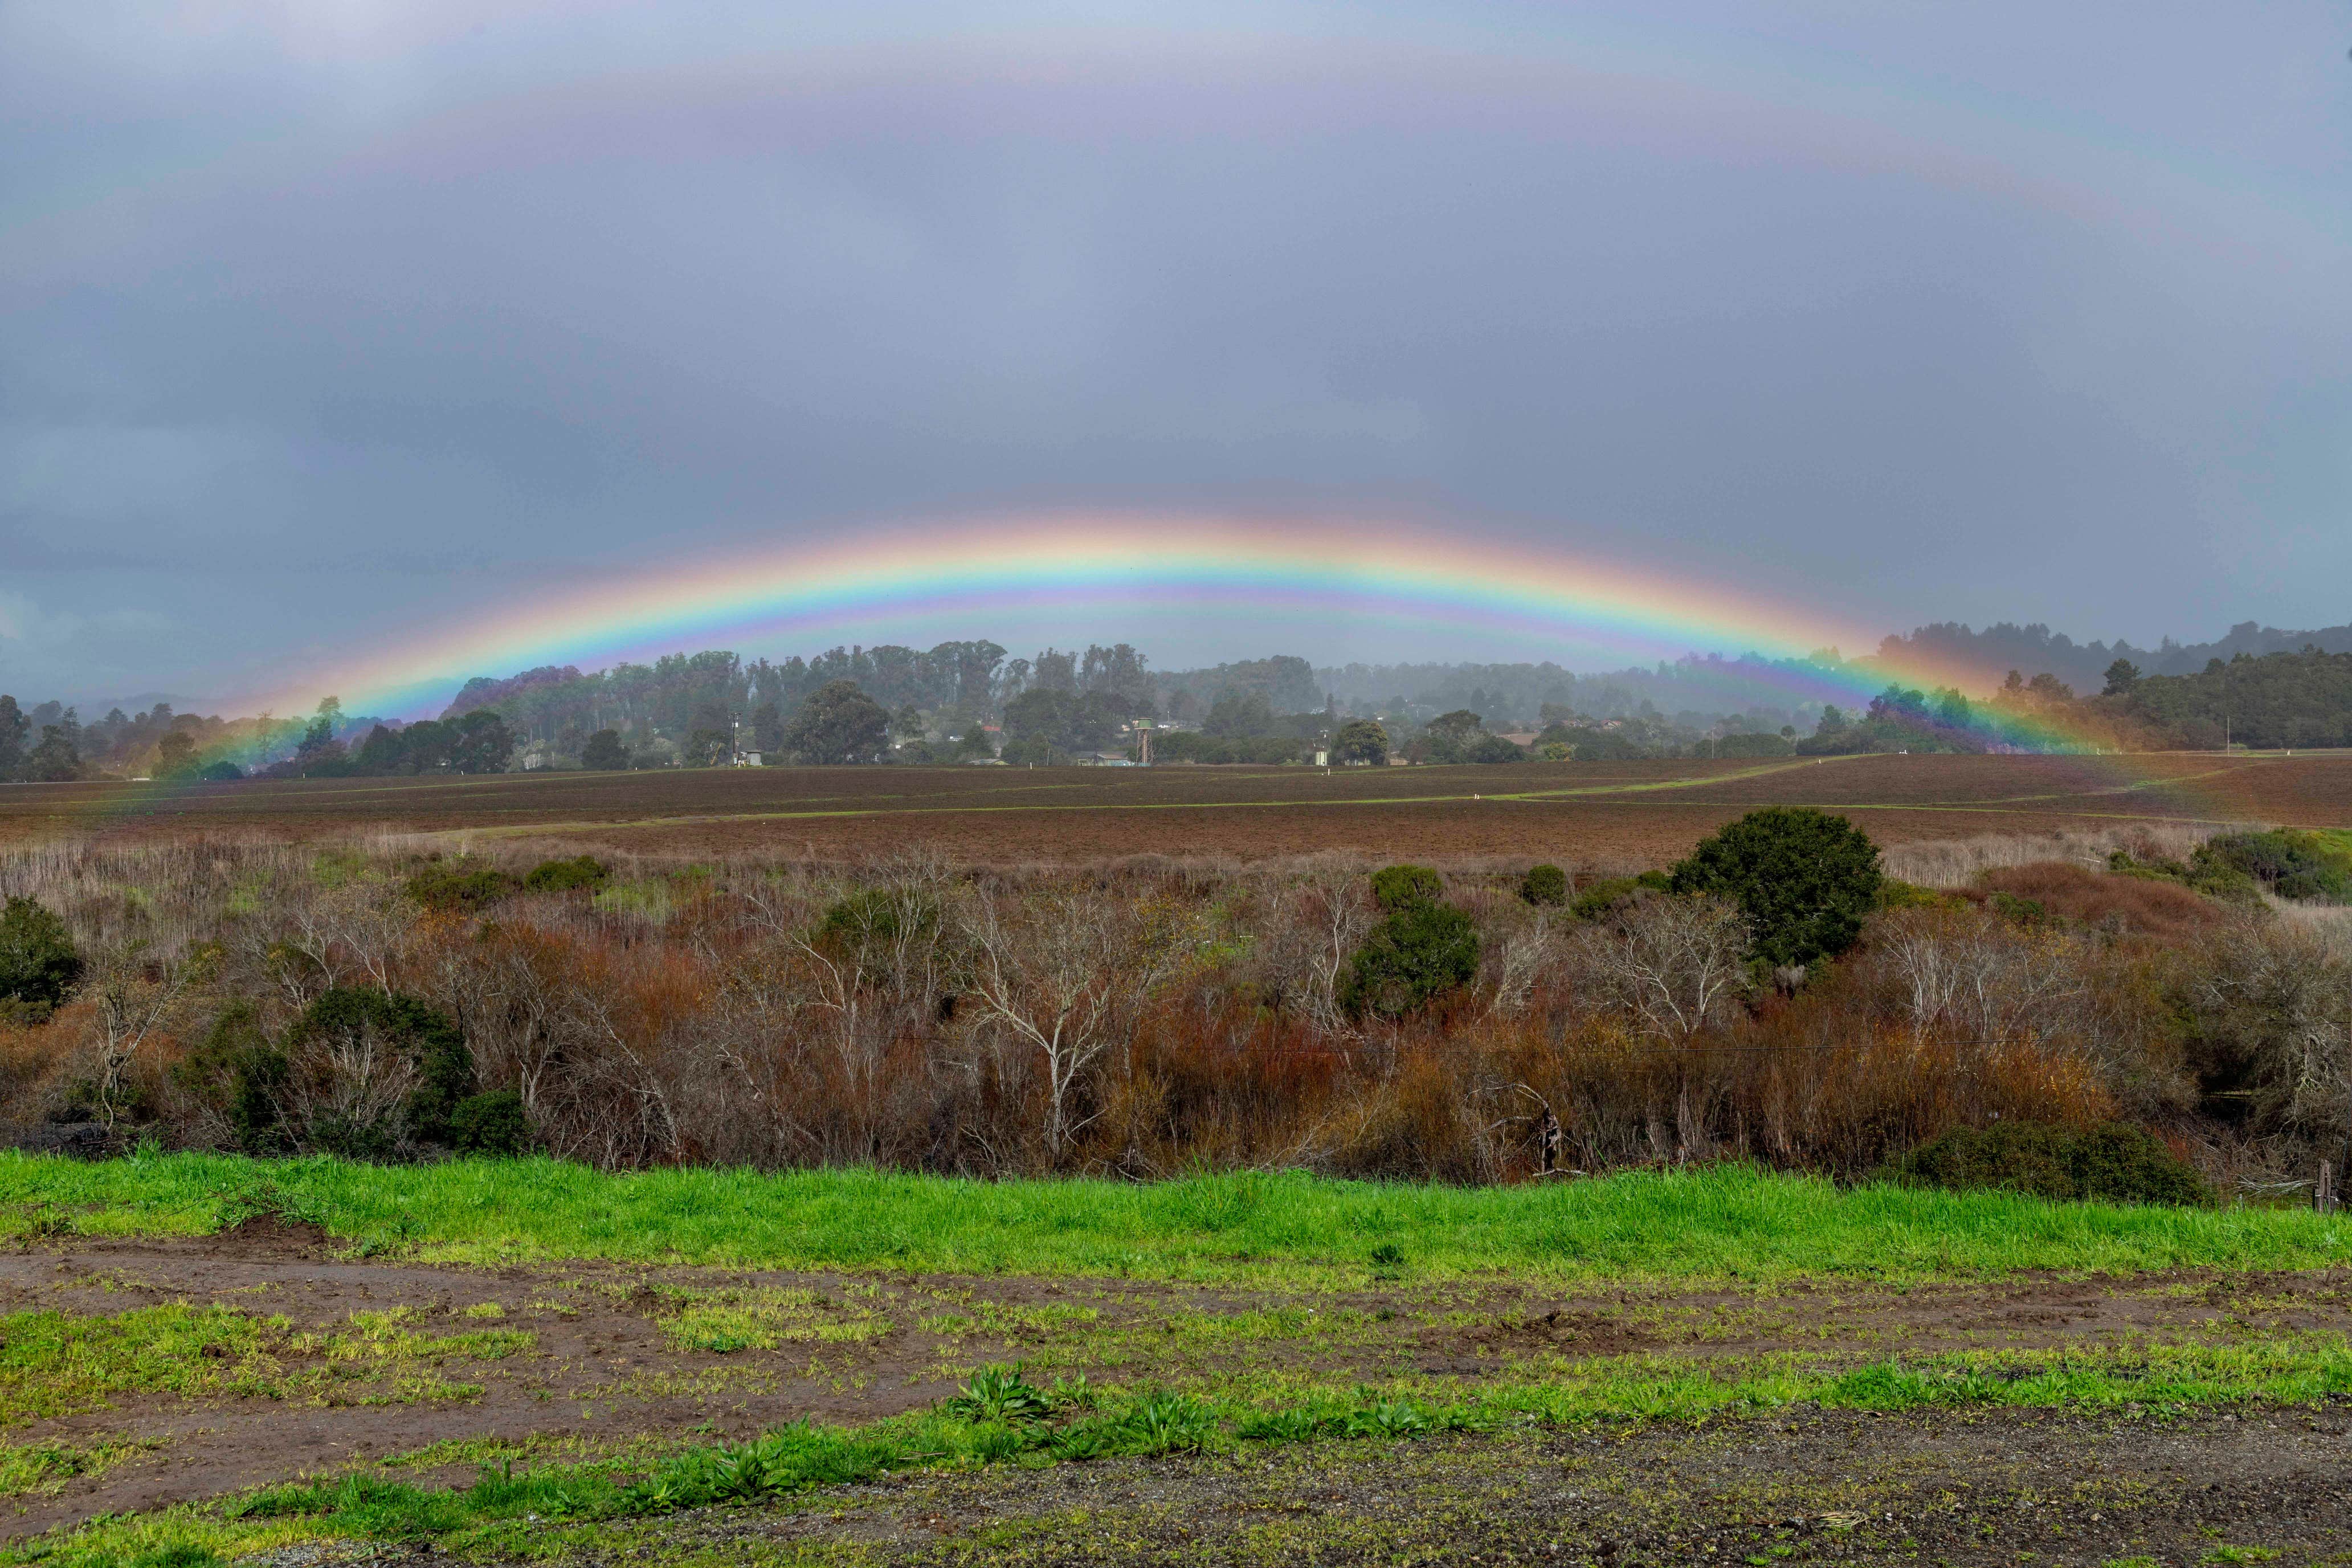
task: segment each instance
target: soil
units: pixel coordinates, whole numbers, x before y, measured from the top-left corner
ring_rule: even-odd
[[[1578,865],[1662,862],[1759,804],[1814,804],[1854,815],[1883,845],[2004,832],[2111,827],[2135,821],[2264,822],[2307,826],[2352,826],[2352,752],[2249,756],[2179,753],[2095,757],[1946,756],[1318,770],[1295,767],[764,769],[411,779],[312,780],[169,786],[100,783],[0,788],[0,845],[85,835],[161,839],[242,832],[299,839],[387,832],[545,840],[551,847],[704,855],[735,853],[860,855],[921,847],[966,862],[1088,862],[1129,854],[1273,856],[1336,848],[1429,858],[1542,856]]]
[[[1549,1290],[1511,1283],[1391,1283],[1361,1291],[1302,1295],[1117,1280],[796,1274],[607,1266],[472,1268],[335,1255],[317,1230],[264,1218],[214,1237],[110,1242],[71,1237],[0,1256],[0,1310],[105,1315],[170,1301],[221,1304],[319,1330],[395,1306],[422,1310],[417,1331],[439,1336],[486,1326],[532,1331],[536,1347],[496,1361],[455,1363],[446,1375],[481,1389],[477,1398],[371,1404],[137,1395],[81,1415],[0,1425],[0,1442],[88,1445],[110,1438],[153,1445],[100,1473],[0,1503],[0,1539],[110,1511],[149,1508],[311,1473],[379,1463],[452,1440],[580,1439],[599,1447],[744,1436],[797,1417],[865,1420],[933,1403],[976,1364],[1031,1358],[1109,1384],[1290,1365],[1344,1378],[1426,1373],[1475,1381],[1541,1356],[1573,1360],[1635,1352],[1735,1362],[1781,1350],[1874,1362],[1891,1354],[2084,1343],[2133,1336],[2207,1339],[2352,1330],[2352,1269],[2290,1275],[2189,1275],[1923,1286],[1813,1285],[1771,1290]],[[683,1348],[667,1332],[680,1289],[797,1287],[888,1321],[876,1339],[725,1352]],[[1320,1328],[1244,1339],[1185,1332],[1204,1319],[1282,1306],[1314,1309]],[[461,1484],[473,1477],[473,1464],[403,1468],[410,1479]],[[941,1319],[983,1317],[989,1305],[1020,1321],[961,1332]],[[1091,1310],[1094,1321],[1057,1327],[1048,1308]],[[488,1302],[501,1309],[494,1321],[467,1312]]]
[[[1635,1568],[1654,1564],[1859,1563],[2130,1565],[2273,1562],[2283,1568],[2343,1561],[2352,1543],[2352,1406],[2340,1400],[2313,1409],[2090,1419],[2054,1412],[1811,1414],[1794,1420],[1750,1418],[1692,1427],[1322,1445],[1223,1458],[1138,1461],[907,1478],[828,1495],[799,1508],[705,1511],[667,1521],[655,1540],[659,1554],[714,1563],[785,1560],[793,1548],[856,1543],[865,1563],[1059,1564],[1548,1563]]]

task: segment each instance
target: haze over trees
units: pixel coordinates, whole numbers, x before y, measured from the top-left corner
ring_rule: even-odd
[[[1825,679],[1867,684],[1880,664],[1825,649],[1801,661],[1701,657],[1581,677],[1549,663],[1316,667],[1294,655],[1165,672],[1125,642],[1013,657],[993,641],[845,647],[772,662],[713,649],[593,671],[554,666],[469,681],[436,719],[406,723],[346,714],[331,697],[307,719],[179,715],[166,702],[85,722],[74,707],[0,694],[0,780],[61,782],[94,777],[208,778],[461,773],[542,767],[721,766],[751,751],[772,762],[856,754],[870,761],[1050,763],[1142,752],[1139,726],[1155,726],[1150,752],[1158,763],[1299,763],[1322,751],[1336,765],[1748,757],[1908,751],[2139,750],[2352,746],[2352,626],[2291,634],[2245,624],[2214,645],[2075,644],[2042,627],[1931,626],[1883,644],[1885,658],[2021,656],[1977,694],[1888,683],[1864,704],[1823,704],[1790,696]],[[881,742],[863,709],[859,736],[836,747],[808,705],[836,709],[850,689],[882,712]]]

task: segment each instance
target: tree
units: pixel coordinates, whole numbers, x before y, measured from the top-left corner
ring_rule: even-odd
[[[2102,695],[2111,697],[2128,697],[2142,679],[2142,671],[2128,659],[2117,658],[2104,671],[2104,686]]]
[[[153,774],[158,779],[176,778],[192,773],[198,768],[194,738],[183,731],[173,730],[166,732],[159,739]]]
[[[868,763],[884,760],[889,752],[888,713],[851,679],[836,679],[821,688],[805,700],[782,736],[783,749],[803,762],[819,764]]]
[[[1202,725],[1203,732],[1213,737],[1228,739],[1249,739],[1267,735],[1273,731],[1276,721],[1265,692],[1228,686],[1217,695]]]
[[[1372,875],[1373,895],[1389,914],[1356,952],[1338,998],[1340,1008],[1352,1018],[1369,1014],[1392,1021],[1412,1013],[1442,994],[1469,984],[1476,974],[1480,948],[1475,924],[1465,911],[1436,901],[1441,883],[1437,872],[1423,867],[1392,866]]]
[[[61,918],[30,898],[10,897],[0,912],[0,1004],[11,1004],[40,1018],[62,1001],[82,975],[84,964]]]
[[[0,780],[12,775],[24,762],[25,740],[31,727],[15,697],[0,693]]]
[[[1685,1045],[1719,1017],[1738,990],[1743,951],[1751,934],[1739,909],[1723,899],[1703,896],[1640,899],[1623,906],[1607,926],[1587,933],[1582,946],[1604,989],[1638,1020],[1643,1032],[1675,1045]]]
[[[1809,807],[1775,807],[1755,810],[1699,844],[1689,858],[1674,868],[1669,886],[1678,894],[1712,894],[1737,902],[1750,930],[1753,955],[1779,967],[1801,965],[1844,952],[1855,940],[1877,896],[1881,880],[1876,845],[1845,818]]]
[[[448,746],[448,763],[458,773],[469,774],[489,774],[505,773],[516,741],[502,717],[491,709],[478,709],[442,727],[457,731]]]
[[[78,746],[79,725],[73,722],[70,710],[64,722],[42,726],[40,742],[27,754],[22,768],[23,776],[34,782],[69,782],[82,777],[83,767]]]
[[[601,771],[624,771],[629,766],[629,753],[617,731],[604,728],[589,736],[582,752],[583,764],[588,769]]]
[[[1334,738],[1332,754],[1334,760],[1344,764],[1354,763],[1380,766],[1387,763],[1390,738],[1384,727],[1373,720],[1354,720],[1341,726]]]
[[[1455,710],[1431,721],[1426,729],[1433,735],[1443,737],[1459,746],[1467,746],[1483,729],[1483,717],[1479,713],[1466,710]]]

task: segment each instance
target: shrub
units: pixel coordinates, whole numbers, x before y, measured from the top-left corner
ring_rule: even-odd
[[[405,883],[408,895],[425,908],[451,912],[475,913],[515,893],[522,885],[510,874],[495,868],[467,868],[463,862],[435,862],[414,873]]]
[[[1390,913],[1356,952],[1337,999],[1348,1016],[1360,1017],[1367,1013],[1388,1019],[1399,1018],[1475,978],[1480,944],[1475,922],[1465,912],[1434,901],[1442,885],[1438,873],[1427,868],[1399,864],[1372,874],[1374,897]]]
[[[2314,832],[2294,829],[2276,829],[2262,832],[2242,832],[2219,836],[2199,847],[2194,856],[2190,874],[2193,880],[2200,869],[2227,868],[2251,878],[2282,899],[2337,904],[2352,903],[2352,855]]]
[[[2210,1202],[2210,1192],[2197,1173],[2157,1139],[2138,1128],[2115,1122],[2080,1130],[2016,1120],[1980,1128],[1957,1128],[1904,1155],[1888,1168],[1898,1181],[1955,1190],[2003,1189],[2055,1200],[2188,1205]]]
[[[1665,891],[1669,879],[1664,873],[1650,871],[1633,878],[1610,878],[1598,879],[1579,892],[1569,907],[1570,914],[1579,921],[1594,921],[1607,916],[1624,901],[1651,891]]]
[[[609,869],[593,856],[583,854],[574,858],[545,860],[525,876],[522,885],[524,890],[536,893],[558,893],[582,889],[600,889],[609,879]]]
[[[1374,898],[1383,910],[1394,911],[1435,900],[1443,891],[1441,874],[1431,868],[1398,863],[1372,873],[1370,879]]]
[[[1754,811],[1699,844],[1671,875],[1674,892],[1710,893],[1738,901],[1753,932],[1753,955],[1777,966],[1802,965],[1843,952],[1854,942],[1877,898],[1882,881],[1875,843],[1843,817],[1809,807],[1773,807]]]
[[[279,1104],[291,1075],[288,1058],[268,1040],[253,1004],[235,1000],[221,1011],[201,1042],[172,1071],[173,1080],[218,1110],[237,1147],[249,1155],[285,1153],[290,1141]]]
[[[0,1005],[39,1020],[61,1003],[83,973],[84,964],[61,918],[31,899],[10,897],[0,912]]]
[[[1557,907],[1567,903],[1568,881],[1565,872],[1559,866],[1547,863],[1532,867],[1523,878],[1519,890],[1521,898],[1529,904],[1540,907]]]
[[[340,986],[326,991],[310,1005],[289,1034],[289,1048],[313,1042],[335,1043],[358,1039],[371,1033],[400,1052],[415,1074],[415,1086],[402,1109],[404,1126],[396,1127],[379,1121],[364,1125],[321,1125],[312,1132],[331,1152],[378,1157],[404,1138],[446,1145],[453,1140],[452,1115],[460,1101],[476,1093],[475,1068],[464,1037],[446,1016],[415,997],[367,988]]]
[[[448,1117],[451,1145],[457,1152],[499,1156],[520,1155],[530,1146],[530,1135],[527,1114],[520,1095],[509,1089],[474,1095],[457,1102]]]

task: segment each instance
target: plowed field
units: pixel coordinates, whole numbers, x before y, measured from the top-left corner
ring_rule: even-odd
[[[2094,757],[1885,756],[1764,762],[1663,762],[1332,770],[1293,768],[868,768],[541,773],[471,778],[312,780],[166,787],[115,784],[0,786],[0,844],[82,835],[159,838],[226,830],[310,838],[376,831],[527,837],[646,852],[866,854],[916,847],[980,861],[1081,861],[1136,853],[1258,857],[1339,849],[1429,858],[1539,855],[1575,860],[1663,861],[1759,804],[1811,804],[1853,814],[1883,843],[2165,821],[2352,826],[2352,752],[2222,756],[2195,753]]]

